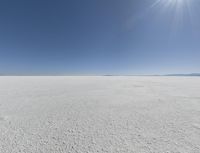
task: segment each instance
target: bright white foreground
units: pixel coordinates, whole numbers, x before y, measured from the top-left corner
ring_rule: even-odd
[[[200,77],[116,77],[111,77],[0,77],[0,153],[99,153],[200,153]]]

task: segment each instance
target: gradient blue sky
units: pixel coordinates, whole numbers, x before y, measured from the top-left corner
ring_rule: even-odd
[[[155,74],[200,72],[200,0],[102,0],[0,0],[0,74],[62,74],[60,75],[87,74]]]

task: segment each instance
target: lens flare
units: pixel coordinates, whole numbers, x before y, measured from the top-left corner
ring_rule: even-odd
[[[162,6],[166,8],[173,7],[182,7],[180,6],[186,4],[188,0],[156,0],[152,5],[151,7],[155,7],[159,5],[160,6]]]
[[[170,24],[172,25],[170,26],[171,34],[170,32],[171,37],[175,37],[177,35],[178,31],[182,30],[186,22],[192,26],[190,27],[193,27],[195,20],[195,16],[193,12],[194,8],[195,0],[154,0],[152,5],[150,5],[149,10],[151,10],[155,11],[155,9],[158,14],[159,11],[158,17],[159,15],[158,19],[163,20],[160,18],[167,17],[169,22],[169,18],[171,19]]]
[[[152,9],[159,9],[163,12],[165,12],[169,13],[169,12],[174,14],[174,19],[175,21],[179,21],[179,20],[183,19],[183,16],[188,16],[192,17],[192,4],[193,0],[157,0],[149,7]],[[191,18],[190,20],[192,20]]]
[[[193,3],[193,0],[157,0],[150,6],[152,7],[156,7],[158,6],[163,7],[167,9],[171,8],[180,9],[184,9],[189,6]]]

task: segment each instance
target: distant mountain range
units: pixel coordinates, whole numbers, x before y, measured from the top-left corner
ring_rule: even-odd
[[[102,75],[103,76],[200,76],[200,73],[190,73],[188,74],[172,74],[158,75],[114,75],[110,74]],[[71,76],[71,75],[60,75],[59,74],[57,75],[53,74],[55,75],[51,74],[53,75],[49,74],[43,75],[41,74],[37,75],[39,74],[32,75],[34,74],[28,74],[30,75],[26,74],[2,74],[1,72],[0,76]],[[89,76],[96,76],[94,75],[88,75]],[[73,76],[77,76],[76,75],[72,75]],[[83,75],[83,76],[87,76],[87,75]],[[82,76],[80,75],[78,75],[78,76]],[[99,76],[101,76],[100,74]]]
[[[192,73],[188,74],[169,74],[163,76],[200,76],[200,73]]]
[[[200,73],[190,73],[188,74],[172,74],[158,75],[114,75],[110,74],[104,75],[102,76],[200,76]]]

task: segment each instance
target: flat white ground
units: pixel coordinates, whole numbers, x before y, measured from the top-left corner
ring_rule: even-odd
[[[0,77],[0,153],[99,153],[200,153],[200,77],[122,77],[112,76],[110,77]]]

